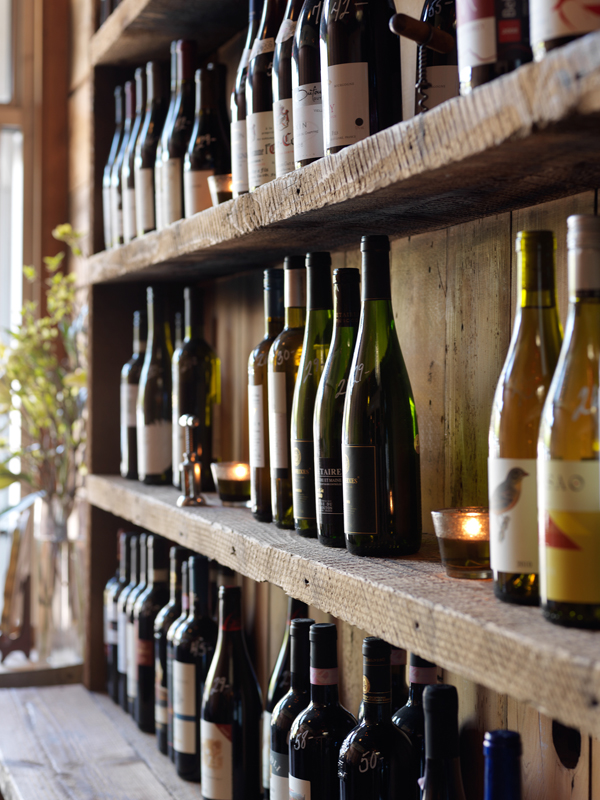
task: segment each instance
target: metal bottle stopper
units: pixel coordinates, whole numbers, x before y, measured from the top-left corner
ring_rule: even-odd
[[[181,485],[183,493],[177,500],[177,507],[206,505],[206,501],[200,493],[201,477],[201,464],[198,453],[194,450],[193,437],[194,428],[198,427],[200,423],[199,418],[193,415],[182,415],[179,419],[179,425],[185,429],[186,445],[183,461],[180,465]]]

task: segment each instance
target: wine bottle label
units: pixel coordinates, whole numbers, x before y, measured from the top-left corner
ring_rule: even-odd
[[[185,217],[188,218],[199,212],[212,207],[212,200],[208,180],[209,176],[214,176],[214,170],[192,170],[189,162],[185,165],[183,178],[184,184],[184,201]]]
[[[279,29],[276,39],[276,44],[280,44],[292,38],[295,32],[297,24],[297,21],[289,19],[284,19]]]
[[[138,445],[138,472],[141,476],[152,475],[160,475],[170,467],[172,462],[172,444],[171,440],[172,430],[172,424],[164,420],[160,420],[150,425],[139,424],[139,412],[138,415],[138,435],[137,439]]]
[[[271,734],[271,713],[265,710],[262,715],[262,784],[264,789],[269,789],[270,781],[270,763],[269,759]]]
[[[102,192],[103,214],[104,238],[104,244],[106,250],[112,247],[111,216],[111,191],[109,185],[103,185]]]
[[[157,680],[155,687],[155,723],[156,727],[160,728],[168,724],[168,693],[167,688],[160,685],[161,681]],[[157,659],[157,666],[161,662]]]
[[[459,70],[463,67],[471,67],[495,63],[497,59],[497,41],[495,7],[495,0],[477,0],[473,3],[468,0],[457,0],[456,8],[457,20],[457,43]]]
[[[294,86],[293,93],[294,147],[294,157],[296,162],[311,158],[321,158],[324,154],[323,129],[323,112],[321,82]]]
[[[142,236],[144,232],[154,230],[155,224],[153,182],[153,170],[150,168],[141,168],[136,166],[134,171],[135,191],[136,226],[137,236]]]
[[[119,612],[117,626],[117,645],[118,649],[117,654],[117,668],[119,673],[125,675],[127,674],[127,617],[125,612]]]
[[[288,461],[289,433],[287,423],[287,405],[286,372],[268,372],[269,430],[270,458],[271,475],[276,478],[287,479],[289,463]]]
[[[292,445],[292,459],[293,463],[292,470],[293,512],[295,519],[316,519],[315,498],[314,449],[313,440],[293,440]]]
[[[600,604],[600,582],[598,578],[598,566],[600,562],[600,510],[599,461],[540,460],[538,466],[538,491],[540,558],[540,591],[542,602],[550,601],[587,604]]]
[[[128,243],[136,237],[136,209],[135,192],[134,188],[123,188],[123,235],[124,243]],[[127,181],[122,180],[124,187]]]
[[[409,666],[409,682],[416,684],[429,685],[437,683],[437,667],[423,667]]]
[[[247,127],[248,178],[249,186],[251,190],[273,180],[276,176],[275,169],[274,121],[272,110],[249,114],[246,121]]]
[[[289,783],[288,779],[289,767],[289,758],[288,754],[279,754],[270,749],[270,780],[268,788],[270,789],[270,800],[290,800]]]
[[[130,384],[123,381],[121,384],[121,401],[120,405],[121,421],[121,426],[125,428],[136,428],[136,409],[138,393],[138,384]]]
[[[372,446],[352,446],[343,444],[342,449],[344,529],[347,534],[366,534],[375,535],[379,533],[377,501],[377,494],[376,448]]]
[[[138,638],[137,643],[137,666],[152,667],[154,663],[154,640],[147,640]]]
[[[337,685],[339,681],[339,672],[338,668],[318,668],[310,667],[310,683],[314,685],[320,686]]]
[[[162,160],[157,159],[154,168],[154,178],[155,194],[154,198],[155,206],[155,215],[156,229],[160,231],[164,228],[163,215],[163,184],[162,177],[163,169]]]
[[[167,160],[163,160],[162,175],[163,208],[164,212],[163,226],[167,226],[183,217],[182,198],[182,158],[170,158]]]
[[[384,704],[391,703],[390,664],[383,663],[374,663],[366,657],[363,660],[364,665],[363,684],[363,699],[365,703],[374,704]]]
[[[289,774],[288,782],[289,784],[289,796],[290,800],[311,800],[311,786],[310,781],[303,780],[295,777]]]
[[[494,573],[538,573],[537,491],[536,459],[521,459],[489,458],[488,463],[490,550],[490,564]]]
[[[247,140],[247,131],[246,120],[231,122],[231,149],[232,171],[232,189],[234,197],[249,190],[248,181]]]
[[[173,746],[176,751],[182,753],[193,754],[197,752],[196,742],[197,736],[196,696],[196,665],[173,660]]]
[[[331,518],[342,516],[344,510],[343,499],[342,472],[341,459],[329,457],[319,457],[317,467],[318,471],[316,497],[316,510],[319,523],[335,521]]]
[[[127,623],[127,694],[129,698],[135,698],[137,695],[137,664],[136,660],[137,644],[136,625],[128,620]]]
[[[265,433],[263,421],[264,420],[263,389],[263,385],[248,385],[248,392],[249,424],[249,436],[250,468],[263,468],[266,466],[265,461]]]
[[[391,650],[391,654],[390,658],[391,662],[391,666],[399,666],[406,665],[407,661],[407,654],[406,650],[399,648],[397,649],[395,648]]]
[[[565,3],[557,3],[546,0],[530,0],[530,22],[531,44],[537,59],[542,57],[543,51],[538,54],[536,52],[536,45],[555,38],[580,35],[600,28],[600,19],[597,6],[587,3],[583,0],[571,0]]]
[[[275,47],[275,41],[274,37],[271,37],[263,39],[256,38],[253,44],[250,56],[250,60],[264,53],[269,53],[274,51]]]
[[[215,724],[201,719],[201,763],[202,785],[202,797],[211,800],[233,800],[232,773],[233,769],[232,746],[232,724]]]
[[[273,102],[273,111],[275,131],[275,156],[276,176],[280,177],[294,170],[295,169],[293,112],[292,105],[292,98],[281,100]]]
[[[327,68],[328,82],[322,85],[324,114],[323,125],[325,151],[333,147],[350,145],[368,137],[370,133],[369,108],[368,62],[357,62],[331,66]]]
[[[447,100],[459,95],[459,78],[458,67],[455,65],[442,65],[438,66],[427,66],[426,71],[426,78],[429,85],[426,88],[427,99],[424,103],[429,111]]]

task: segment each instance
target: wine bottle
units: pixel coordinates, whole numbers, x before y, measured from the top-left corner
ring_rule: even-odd
[[[150,733],[155,733],[155,680],[154,631],[155,620],[169,598],[169,548],[167,540],[155,535],[149,535],[147,541],[147,581],[145,590],[137,599],[134,608],[134,623],[137,642],[136,656],[137,662],[137,693],[135,699],[135,720],[141,730]]]
[[[420,791],[416,780],[423,776],[425,768],[425,728],[423,706],[423,694],[426,687],[437,683],[437,669],[436,665],[421,658],[411,652],[409,666],[409,695],[406,704],[393,714],[392,721],[408,738],[412,747],[412,755],[413,767],[410,773],[416,775],[413,782],[414,795],[417,799],[420,795]]]
[[[355,143],[402,120],[402,108],[399,39],[389,28],[389,21],[395,10],[393,3],[387,0],[351,0],[341,3],[336,0],[325,0],[320,25],[321,77],[322,88],[324,149],[326,154],[339,152],[342,148]]]
[[[347,549],[355,555],[403,555],[417,552],[421,542],[421,518],[419,444],[416,410],[409,379],[399,345],[392,311],[389,264],[389,239],[385,236],[363,236],[362,241],[362,301],[360,325],[349,377],[344,408],[342,437],[344,520]]]
[[[600,586],[597,569],[599,549],[600,505],[598,451],[598,368],[600,350],[600,219],[591,215],[575,215],[568,218],[569,285],[569,310],[564,339],[558,362],[542,413],[538,446],[538,506],[540,557],[540,595],[544,616],[555,623],[577,627],[600,628]]]
[[[123,215],[123,236],[125,245],[135,238],[137,233],[136,218],[135,177],[135,152],[143,121],[146,104],[146,82],[144,69],[138,68],[135,72],[135,116],[126,150],[124,156],[121,175]]]
[[[123,367],[121,371],[120,400],[120,432],[121,458],[120,473],[123,478],[138,479],[137,448],[136,412],[140,376],[145,356],[147,332],[147,315],[145,310],[133,312],[133,354]]]
[[[220,403],[220,361],[213,350],[203,337],[203,300],[199,290],[188,287],[184,288],[185,319],[185,336],[180,350],[174,354],[172,362],[172,442],[173,484],[180,487],[180,467],[186,447],[184,429],[178,423],[180,415],[193,414],[200,420],[200,425],[193,430],[194,447],[201,462],[201,491],[215,491],[210,467],[213,457],[213,431],[215,406]]]
[[[143,533],[139,538],[139,581],[130,593],[127,599],[126,612],[126,652],[127,674],[127,712],[135,717],[135,702],[138,690],[137,679],[137,630],[134,616],[135,604],[139,596],[145,591],[147,584],[147,542],[148,534]]]
[[[189,558],[190,588],[190,608],[187,620],[175,632],[173,640],[174,655],[173,666],[173,746],[177,774],[186,780],[200,782],[200,755],[201,751],[200,730],[200,713],[205,680],[214,654],[217,637],[217,626],[208,613],[209,568],[207,557],[196,555]]]
[[[343,410],[348,378],[357,335],[360,314],[359,271],[355,269],[336,269],[333,273],[334,299],[334,323],[331,344],[318,388],[314,409],[315,488],[318,539],[324,546],[345,547],[343,515],[341,442]]]
[[[283,288],[283,269],[266,269],[263,274],[265,321],[265,336],[250,354],[248,364],[249,451],[251,486],[251,505],[254,518],[270,523],[272,518],[271,503],[271,480],[270,476],[268,408],[267,387],[268,355],[272,344],[283,328],[284,319]]]
[[[484,800],[521,800],[522,795],[521,778],[521,758],[522,752],[521,739],[519,733],[509,730],[496,730],[485,733],[483,747],[485,760],[484,783]]]
[[[147,287],[148,311],[148,342],[140,378],[136,410],[137,433],[138,473],[140,480],[147,484],[163,485],[171,482],[171,366],[167,346],[164,314],[162,304],[153,288]]]
[[[155,698],[155,709],[154,716],[158,750],[168,756],[168,741],[167,737],[168,719],[167,655],[167,634],[172,624],[180,617],[182,610],[182,565],[189,555],[187,548],[172,546],[169,552],[170,565],[169,580],[169,602],[161,609],[156,617],[154,625]]]
[[[496,3],[489,0],[456,0],[457,41],[458,64],[461,95],[469,94],[473,89],[532,60],[532,55],[529,37],[528,14],[528,0],[500,0]]]
[[[340,800],[363,800],[369,798],[380,800],[394,800],[401,797],[409,797],[411,792],[406,790],[416,778],[411,751],[411,746],[407,738],[391,721],[392,696],[391,681],[390,645],[377,637],[366,637],[363,641],[363,697],[364,717],[348,735],[341,745],[338,766],[338,773],[340,784]]]
[[[261,737],[260,732],[260,720],[262,708],[261,692],[249,657],[242,626],[241,601],[241,589],[236,586],[221,586],[219,590],[219,630],[216,649],[205,683],[201,712],[201,757],[202,797],[206,800],[257,800],[261,797],[260,760]]]
[[[294,134],[294,155],[296,169],[320,159],[324,153],[323,114],[319,33],[323,1],[305,0],[300,15],[294,38],[292,53],[292,83]]]
[[[294,133],[292,99],[292,45],[297,22],[304,0],[288,0],[283,19],[275,40],[272,75],[273,109],[275,136],[274,140],[275,148],[275,169],[277,178],[295,169],[294,148]]]
[[[455,686],[441,684],[427,687],[423,697],[425,717],[425,737],[426,763],[423,786],[423,800],[466,800],[462,782],[459,752],[458,714],[458,696]]]
[[[161,67],[158,61],[149,61],[146,67],[146,79],[147,95],[145,116],[136,145],[134,160],[134,173],[136,220],[137,237],[156,229],[155,194],[154,171],[158,146],[167,111],[166,99],[163,93]]]
[[[106,689],[109,696],[113,697],[115,693],[115,687],[119,687],[116,679],[116,664],[114,661],[114,656],[111,625],[114,593],[119,584],[120,570],[118,564],[114,575],[110,577],[105,585],[103,593],[103,637],[105,658],[106,676]],[[120,560],[120,532],[117,534],[117,563]]]
[[[276,704],[269,719],[269,761],[266,771],[269,788],[265,792],[265,800],[289,800],[289,753],[288,742],[291,726],[298,715],[308,706],[310,699],[310,652],[309,631],[314,620],[306,618],[296,618],[291,621],[290,630],[290,659],[291,677],[290,688]],[[265,783],[265,769],[263,765],[263,783]]]
[[[285,0],[265,0],[257,33],[250,55],[246,80],[246,110],[248,182],[250,192],[276,177],[275,167],[274,122],[273,108],[272,71],[276,37],[283,19],[285,8]]]
[[[105,249],[110,249],[113,245],[112,223],[111,180],[112,168],[120,148],[123,132],[123,90],[121,86],[117,86],[114,91],[115,103],[115,130],[112,141],[108,159],[104,168],[102,183],[103,223]]]
[[[255,40],[262,11],[262,0],[249,0],[249,22],[247,36],[242,56],[237,70],[235,84],[231,97],[231,136],[232,188],[234,199],[248,192],[247,133],[246,118],[246,82],[249,60],[252,47]]]
[[[177,45],[177,94],[172,114],[171,129],[161,138],[162,146],[162,184],[163,212],[162,223],[164,227],[182,218],[184,209],[183,184],[183,162],[188,146],[194,123],[195,90],[194,85],[194,66],[196,50],[195,42],[188,40],[178,40]]]
[[[111,171],[110,195],[111,207],[111,220],[112,246],[115,247],[124,243],[123,232],[123,210],[124,192],[122,180],[122,168],[131,134],[135,112],[135,84],[131,81],[127,81],[124,86],[125,104],[125,116],[123,128],[123,134],[118,152],[115,158]]]
[[[109,693],[114,702],[120,704],[119,694],[123,677],[119,669],[119,638],[118,631],[119,609],[119,601],[122,594],[128,586],[131,578],[130,562],[130,542],[132,534],[121,532],[119,536],[119,572],[118,581],[111,593],[111,603],[109,603],[108,612],[109,652],[108,658],[111,675],[112,689]]]
[[[291,675],[290,671],[291,659],[291,643],[290,638],[291,624],[294,619],[307,617],[308,608],[306,604],[289,596],[286,625],[280,650],[269,682],[263,717],[263,724],[262,775],[265,800],[268,800],[270,783],[269,776],[269,757],[271,741],[271,716],[274,708],[289,690],[291,685]]]
[[[292,490],[290,468],[290,443],[291,413],[294,390],[301,355],[306,315],[306,273],[303,257],[288,256],[284,262],[284,294],[285,322],[284,327],[273,343],[269,352],[268,361],[269,448],[270,452],[271,496],[273,522],[280,528],[293,528]]]
[[[167,645],[166,649],[167,663],[167,754],[174,763],[175,757],[173,746],[173,730],[174,726],[173,711],[173,677],[174,639],[179,629],[187,620],[189,612],[189,595],[188,562],[184,561],[182,565],[181,582],[182,586],[181,593],[181,614],[172,624],[167,633]]]
[[[490,561],[494,576],[494,593],[498,598],[507,602],[535,605],[539,604],[536,459],[540,417],[558,358],[562,339],[562,330],[559,322],[555,281],[555,237],[551,231],[522,231],[517,234],[516,243],[518,278],[517,295],[520,299],[509,349],[493,400],[489,437]]]
[[[218,204],[213,202],[208,178],[212,177],[218,191],[218,202],[224,202],[232,197],[231,190],[231,148],[229,136],[229,121],[223,114],[223,106],[219,93],[223,82],[220,78],[220,72],[226,69],[225,65],[210,63],[205,67],[196,71],[195,121],[184,162],[184,202],[185,216],[190,217],[194,214]]]
[[[393,714],[401,708],[408,702],[409,692],[409,688],[406,682],[406,669],[407,653],[403,649],[391,646],[390,658],[391,668],[391,713]],[[364,699],[359,706],[358,723],[364,719]]]
[[[575,0],[569,4],[568,9],[562,4],[552,3],[547,0],[531,0],[529,7],[530,19],[530,31],[531,43],[535,60],[540,61],[550,51],[595,30],[600,29],[600,19],[595,5],[586,3],[581,0]]]
[[[295,530],[303,536],[316,538],[317,532],[315,489],[315,463],[313,429],[316,394],[329,350],[332,332],[333,308],[331,274],[331,258],[329,253],[317,252],[306,255],[308,300],[307,305],[307,316],[298,375],[294,390],[291,421],[291,434],[293,510]]]
[[[170,98],[164,125],[159,133],[159,140],[157,144],[156,155],[154,167],[155,191],[155,200],[156,230],[162,230],[165,226],[163,179],[163,151],[168,158],[168,142],[173,130],[174,118],[174,113],[177,101],[178,74],[177,69],[178,64],[177,51],[177,41],[172,41],[170,47]]]
[[[117,656],[118,690],[119,705],[126,711],[128,710],[127,687],[128,666],[127,661],[127,602],[132,591],[137,587],[140,577],[140,537],[136,534],[132,534],[129,539],[130,567],[130,578],[128,583],[121,592],[117,600]]]
[[[447,53],[441,53],[424,45],[417,45],[417,73],[415,104],[415,113],[422,113],[435,107],[445,101],[459,95],[458,57],[456,47]],[[421,20],[455,37],[456,33],[456,0],[425,0],[421,16]]]

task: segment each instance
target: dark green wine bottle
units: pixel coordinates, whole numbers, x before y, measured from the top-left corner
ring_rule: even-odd
[[[291,429],[292,479],[294,527],[303,536],[317,538],[317,522],[316,517],[313,430],[315,399],[329,350],[332,332],[333,305],[330,270],[331,258],[329,253],[317,252],[306,255],[308,301],[307,306],[307,319],[298,374],[293,399]]]
[[[409,379],[398,341],[392,309],[389,261],[389,241],[387,236],[375,235],[362,237],[362,304],[359,331],[351,368],[344,410],[342,445],[343,474],[344,524],[347,548],[353,554],[374,556],[411,554],[417,552],[421,543],[421,505],[419,443],[416,410]]]
[[[315,401],[314,428],[316,509],[317,518],[318,540],[325,545],[335,547],[345,547],[343,512],[341,439],[344,403],[348,378],[357,335],[360,314],[359,273],[358,269],[336,269],[333,274],[334,294],[334,323],[332,340]]]

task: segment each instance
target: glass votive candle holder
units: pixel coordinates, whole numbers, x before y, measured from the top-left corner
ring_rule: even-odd
[[[213,462],[211,466],[212,475],[221,501],[226,505],[246,505],[250,499],[250,469],[248,464],[237,462]]]
[[[448,576],[456,578],[471,579],[491,579],[489,536],[489,509],[484,507],[466,507],[454,509],[443,509],[431,512],[440,551],[442,562]]]
[[[208,184],[213,207],[215,207],[222,203],[232,199],[232,174],[223,174],[221,175],[214,175],[208,176]]]

